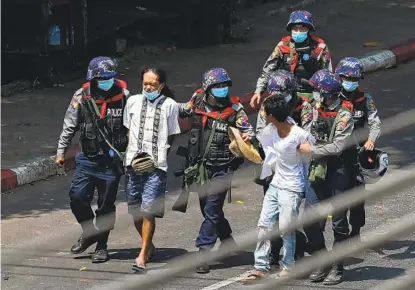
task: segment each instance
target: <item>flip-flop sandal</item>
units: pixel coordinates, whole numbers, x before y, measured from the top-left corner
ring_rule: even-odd
[[[266,275],[264,272],[259,271],[255,271],[251,273],[248,276],[241,280],[242,283],[245,284],[254,283],[258,282],[258,281],[263,279]]]
[[[144,266],[140,266],[136,264],[133,264],[132,269],[135,273],[139,274],[143,274],[147,272],[146,267]]]

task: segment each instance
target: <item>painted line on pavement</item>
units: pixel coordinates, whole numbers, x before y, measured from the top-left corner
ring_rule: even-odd
[[[199,290],[216,290],[240,281],[246,277],[246,276],[252,272],[252,270],[249,270],[237,276],[229,278],[229,279],[218,282],[207,287],[202,288]]]

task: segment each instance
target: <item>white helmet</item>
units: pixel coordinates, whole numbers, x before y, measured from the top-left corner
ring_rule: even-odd
[[[358,153],[358,162],[361,174],[363,178],[363,182],[366,184],[371,184],[375,183],[381,179],[387,171],[388,167],[388,154],[376,148],[372,151],[366,151],[363,146]]]

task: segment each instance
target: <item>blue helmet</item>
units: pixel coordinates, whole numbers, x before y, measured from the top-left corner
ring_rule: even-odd
[[[94,57],[89,64],[86,79],[89,81],[96,78],[112,78],[116,76],[117,74],[117,62],[112,59],[108,57],[100,56],[98,57]]]
[[[227,72],[222,68],[212,68],[204,73],[203,75],[202,86],[203,90],[206,91],[216,84],[226,83],[228,86],[232,86],[232,81],[229,76]]]
[[[363,78],[363,66],[362,62],[358,59],[354,57],[346,57],[340,61],[335,70],[335,73],[339,75],[339,76],[343,76],[357,78]]]
[[[276,70],[270,77],[268,81],[267,87],[267,91],[271,94],[278,93],[284,93],[286,92],[291,93],[295,91],[296,89],[296,81],[293,73],[289,72],[285,70]]]
[[[267,92],[271,95],[279,98],[283,98],[289,106],[289,110],[294,110],[298,100],[296,91],[297,87],[297,84],[293,73],[289,72],[285,70],[276,70],[270,77],[268,81],[267,88]]]
[[[298,10],[293,12],[292,12],[289,18],[289,20],[286,27],[288,31],[291,31],[292,26],[299,24],[304,25],[308,27],[310,31],[314,31],[315,29],[314,23],[313,20],[312,15],[310,12],[302,10]]]
[[[316,72],[309,80],[309,84],[313,87],[315,91],[317,91],[321,93],[325,99],[333,99],[337,98],[342,89],[340,77],[336,74],[332,74],[328,69],[324,69]]]

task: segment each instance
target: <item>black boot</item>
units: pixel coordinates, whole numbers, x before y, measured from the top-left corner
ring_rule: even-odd
[[[208,264],[209,263],[203,262],[202,261],[196,269],[196,273],[202,274],[206,274],[210,272],[210,268]],[[199,257],[197,257],[201,260],[205,257],[206,253],[207,253],[211,250],[209,249],[203,248],[199,248]]]
[[[309,280],[312,282],[322,282],[327,276],[330,270],[330,268],[326,267],[321,267],[323,268],[319,268],[312,272],[309,276]]]
[[[78,239],[77,243],[72,246],[71,251],[72,254],[78,254],[82,253],[95,243],[96,243],[96,239],[94,237],[84,238],[82,234]]]
[[[225,254],[224,247],[223,245],[226,244],[226,247],[230,247],[232,252],[232,255],[236,254],[236,250],[237,246],[238,246],[236,242],[232,236],[231,234],[230,236],[224,239],[221,239],[221,243],[219,246],[218,251],[220,255]]]
[[[349,235],[350,238],[357,237],[359,237],[360,240],[360,227],[353,226],[351,231]]]
[[[86,250],[97,241],[97,231],[92,222],[88,221],[81,224],[83,231],[82,235],[79,238],[76,244],[73,245],[71,249],[71,253],[75,254],[79,254],[84,252]]]
[[[334,264],[330,272],[323,282],[324,285],[336,285],[342,282],[343,280],[343,264],[341,263],[338,263]]]
[[[98,239],[96,248],[94,253],[91,258],[92,259],[92,263],[102,263],[108,261],[109,257],[107,249],[107,243],[109,235],[109,232],[104,233],[100,234]]]

